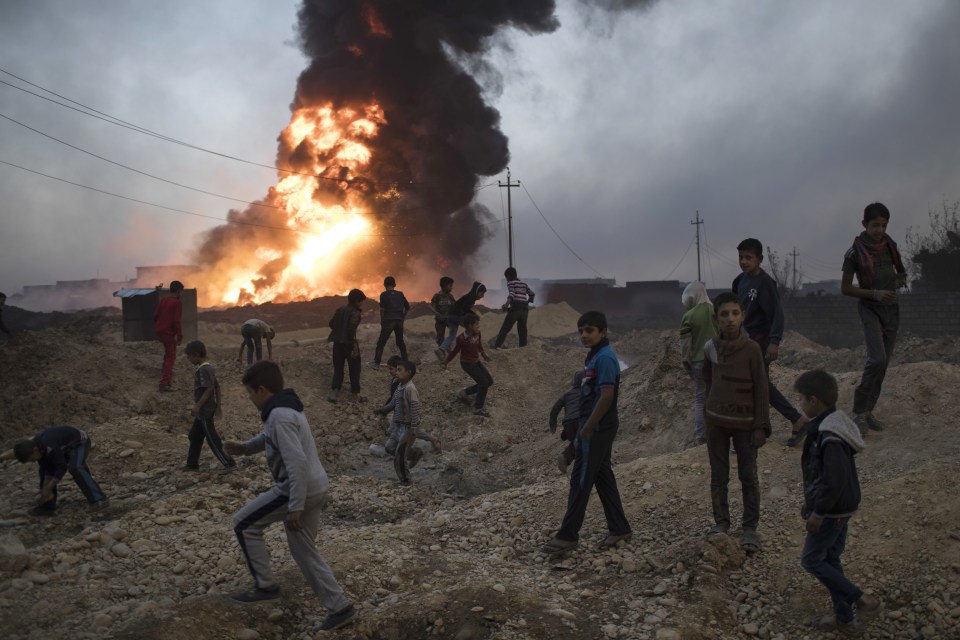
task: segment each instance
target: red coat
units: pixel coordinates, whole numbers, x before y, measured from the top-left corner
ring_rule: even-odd
[[[182,304],[180,299],[175,296],[169,296],[162,299],[158,305],[154,313],[154,325],[155,333],[159,336],[170,336],[175,337],[178,341],[182,340],[182,330],[181,326]]]

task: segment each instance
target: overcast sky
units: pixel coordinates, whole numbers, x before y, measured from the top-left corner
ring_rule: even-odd
[[[623,281],[697,277],[691,220],[699,209],[704,231],[703,275],[709,286],[725,286],[737,272],[735,244],[755,236],[784,256],[796,248],[805,280],[838,278],[842,254],[857,233],[864,204],[880,199],[893,211],[889,232],[901,244],[907,226],[925,228],[928,210],[960,199],[960,60],[960,2],[950,0],[760,3],[749,0],[663,2],[646,11],[584,19],[570,2],[559,2],[560,29],[539,37],[511,31],[489,57],[502,78],[490,84],[490,101],[502,114],[502,129],[510,139],[512,175],[524,185],[512,193],[517,264],[522,276],[546,278],[608,277]],[[247,2],[200,0],[154,3],[5,0],[0,3],[0,68],[85,105],[179,140],[256,162],[273,163],[278,133],[287,125],[297,77],[307,63],[293,42],[297,2],[286,0]],[[137,265],[185,262],[198,233],[217,221],[126,201],[0,164],[0,290],[12,295],[24,285],[97,277],[126,279]],[[0,114],[103,157],[164,178],[243,200],[260,199],[277,180],[274,172],[191,150],[108,124],[0,84]],[[0,161],[136,199],[219,218],[238,203],[174,187],[103,162],[0,117]],[[506,261],[506,235],[501,230],[479,257],[478,278],[497,283]],[[505,209],[506,190],[490,185],[477,198],[500,216]],[[533,201],[582,262],[547,227]],[[42,93],[2,72],[0,80]]]

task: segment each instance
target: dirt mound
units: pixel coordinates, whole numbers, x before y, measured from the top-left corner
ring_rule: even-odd
[[[565,303],[557,303],[531,308],[528,317],[528,336],[538,338],[555,338],[576,332],[576,324],[581,314]],[[506,312],[497,310],[484,312],[481,316],[481,333],[485,339],[494,338],[500,330]],[[433,334],[435,330],[433,315],[412,319],[404,323],[406,332],[428,335]],[[517,346],[516,328],[514,327],[505,344],[509,346]]]
[[[614,452],[618,483],[635,537],[618,549],[598,550],[606,529],[597,500],[589,508],[579,551],[551,560],[537,551],[560,523],[569,481],[553,464],[563,444],[547,428],[547,413],[586,354],[571,335],[577,313],[562,304],[533,309],[544,321],[530,347],[493,352],[490,419],[476,416],[453,396],[470,381],[455,363],[444,369],[433,360],[430,317],[408,321],[428,323],[428,331],[408,331],[411,357],[420,364],[415,380],[424,400],[425,426],[443,439],[443,453],[426,452],[407,487],[397,485],[390,462],[370,454],[369,445],[383,442],[382,426],[370,411],[386,398],[386,369],[363,366],[362,383],[367,402],[329,404],[330,358],[324,327],[290,328],[274,350],[288,382],[302,397],[332,484],[333,503],[325,514],[319,545],[360,612],[356,623],[338,633],[342,638],[731,638],[753,636],[785,640],[810,636],[804,621],[830,609],[826,592],[797,563],[803,541],[798,451],[782,446],[788,427],[778,416],[773,440],[759,451],[764,551],[750,558],[742,553],[734,536],[707,543],[702,536],[710,523],[709,464],[703,447],[692,447],[692,385],[681,368],[675,331],[630,331],[611,337],[625,365],[620,398],[621,426]],[[75,424],[89,429],[97,444],[89,466],[111,500],[110,510],[90,512],[73,483],[63,483],[60,515],[43,522],[25,515],[37,490],[35,470],[15,463],[0,467],[0,519],[10,526],[0,531],[0,624],[10,639],[60,635],[76,638],[309,638],[311,624],[325,614],[288,556],[279,527],[267,535],[284,595],[269,606],[242,609],[222,595],[248,586],[249,577],[229,524],[232,512],[271,482],[262,458],[245,458],[236,473],[220,477],[209,451],[203,450],[201,474],[179,473],[186,454],[192,368],[181,356],[175,369],[175,394],[157,394],[161,348],[155,343],[122,344],[116,319],[103,320],[22,335],[0,350],[0,401],[7,411],[0,435],[5,442],[51,423]],[[858,459],[865,502],[852,522],[846,571],[887,603],[884,618],[869,629],[884,638],[949,638],[955,631],[960,585],[960,430],[951,412],[960,383],[960,367],[944,360],[894,364],[876,412],[889,427],[868,437],[868,448]],[[260,428],[257,414],[239,383],[234,320],[200,324],[225,395],[224,416],[217,424],[224,437],[248,438]],[[800,371],[840,355],[789,335],[772,377],[785,393]],[[839,372],[841,408],[849,408],[860,364]],[[379,327],[371,322],[360,327],[366,361]],[[902,351],[951,349],[949,341],[912,345]],[[730,496],[733,514],[739,514],[740,497],[733,477]],[[503,315],[490,313],[485,318],[495,334]]]

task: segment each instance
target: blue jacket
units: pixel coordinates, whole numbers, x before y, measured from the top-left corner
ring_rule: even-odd
[[[755,277],[743,272],[733,280],[732,290],[738,297],[743,307],[744,315],[743,326],[750,338],[759,342],[766,339],[773,344],[779,344],[783,336],[784,328],[784,316],[777,286],[773,278],[761,269]]]

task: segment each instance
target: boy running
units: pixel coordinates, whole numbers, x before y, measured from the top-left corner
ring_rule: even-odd
[[[510,267],[505,270],[504,275],[507,281],[508,295],[507,301],[501,308],[507,312],[492,348],[497,349],[502,347],[507,335],[516,323],[520,347],[525,347],[527,343],[527,322],[529,307],[533,302],[535,294],[525,282],[519,279],[516,268]]]
[[[435,315],[435,320],[436,342],[438,347],[443,343],[447,327],[447,320],[450,309],[456,301],[452,294],[452,290],[454,282],[452,278],[444,276],[440,280],[440,291],[434,294],[431,299],[430,306]]]
[[[196,367],[194,378],[194,405],[191,410],[191,415],[194,419],[188,438],[189,446],[186,465],[182,468],[186,471],[199,471],[199,459],[204,439],[224,469],[223,473],[233,471],[236,467],[235,461],[223,451],[220,437],[215,427],[214,418],[222,416],[221,392],[214,368],[206,359],[206,349],[204,343],[198,340],[186,344],[185,353],[190,362]]]
[[[461,368],[474,380],[475,384],[459,391],[458,398],[465,402],[469,402],[469,396],[475,395],[474,408],[474,414],[485,418],[490,415],[485,408],[485,401],[487,392],[494,382],[492,376],[480,360],[481,356],[487,363],[491,360],[484,350],[481,335],[479,317],[473,314],[468,314],[463,321],[465,331],[457,337],[454,348],[447,354],[444,363],[445,367],[459,352]]]

